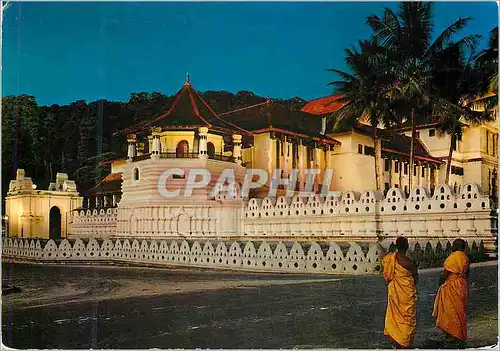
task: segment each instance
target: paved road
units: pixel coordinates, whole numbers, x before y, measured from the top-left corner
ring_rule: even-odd
[[[22,287],[25,293],[3,296],[2,315],[3,344],[17,348],[276,348],[384,348],[389,347],[383,332],[386,297],[386,287],[382,277],[334,277],[340,279],[311,281],[317,277],[294,277],[279,275],[250,275],[120,268],[23,266],[2,264],[3,284],[13,283]],[[469,346],[474,347],[495,344],[498,332],[497,266],[472,268],[470,277]],[[416,336],[416,348],[437,347],[442,336],[435,328],[431,313],[440,271],[422,271],[418,291],[418,330]],[[231,287],[220,290],[172,293],[137,297],[105,299],[116,286],[116,276],[123,282],[125,277],[134,290],[124,290],[133,295],[143,287],[158,282],[175,285],[189,283],[206,284],[216,281],[236,282]],[[42,295],[51,288],[62,293],[60,297],[49,297],[36,304],[26,296]],[[271,281],[263,286],[237,288],[248,282],[264,279]]]

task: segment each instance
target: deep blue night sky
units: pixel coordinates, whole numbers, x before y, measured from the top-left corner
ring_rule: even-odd
[[[343,68],[344,49],[360,39],[367,39],[371,33],[364,21],[369,14],[382,15],[384,7],[396,8],[398,3],[178,3],[130,3],[11,3],[4,14],[2,95],[23,94],[34,95],[41,105],[64,104],[80,99],[91,101],[103,98],[113,100],[128,100],[130,93],[144,91],[158,91],[171,96],[184,84],[186,72],[190,74],[193,86],[200,91],[213,90],[249,90],[259,95],[282,98],[299,96],[308,100],[330,94],[332,89],[326,85],[336,77],[332,73],[326,72],[327,68]],[[434,5],[436,30],[441,30],[460,17],[472,16],[474,20],[463,34],[477,33],[483,35],[485,45],[489,31],[498,24],[498,8],[495,2],[441,3]]]

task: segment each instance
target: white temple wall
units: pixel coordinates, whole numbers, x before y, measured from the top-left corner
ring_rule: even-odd
[[[245,168],[240,165],[216,160],[188,159],[163,159],[161,158],[157,160],[150,159],[139,162],[132,162],[122,167],[122,177],[123,181],[122,188],[123,195],[120,204],[134,206],[140,204],[163,204],[167,201],[177,201],[177,199],[168,199],[162,196],[158,190],[158,181],[163,173],[168,169],[179,168],[185,170],[185,176],[181,179],[174,179],[171,175],[165,183],[169,192],[180,188],[181,202],[182,200],[189,169],[205,169],[209,171],[211,175],[211,179],[209,184],[201,189],[193,189],[192,196],[186,199],[191,202],[201,200],[206,200],[209,192],[218,180],[220,175],[224,169],[230,168],[234,170],[236,181],[241,184],[245,175]],[[134,172],[137,168],[140,178],[136,181]]]
[[[214,199],[201,202],[188,200],[159,204],[120,205],[114,211],[100,212],[81,211],[75,218],[75,237],[92,236],[118,238],[190,238],[194,239],[241,238],[248,240],[291,240],[299,242],[322,240],[369,242],[390,242],[400,235],[414,241],[451,240],[460,237],[468,241],[473,240],[483,241],[486,249],[491,252],[496,251],[495,244],[497,232],[496,217],[492,216],[489,198],[483,195],[476,184],[463,185],[461,194],[455,195],[448,186],[438,186],[432,198],[424,187],[415,189],[407,200],[400,189],[392,188],[384,199],[381,192],[367,191],[363,193],[347,192],[336,198],[323,198],[316,196],[308,198],[252,198],[246,203],[238,196],[229,196],[226,188]]]
[[[314,242],[303,243],[293,242],[263,242],[259,243],[248,241],[173,240],[120,239],[116,240],[105,239],[99,242],[92,238],[85,241],[78,239],[69,241],[65,239],[58,246],[52,239],[44,243],[39,240],[8,238],[3,240],[2,256],[26,262],[48,263],[59,262],[69,263],[102,262],[130,263],[147,266],[176,266],[260,272],[303,273],[326,274],[377,274],[381,272],[380,259],[386,251],[382,246],[376,243],[366,244],[324,242],[320,243]]]

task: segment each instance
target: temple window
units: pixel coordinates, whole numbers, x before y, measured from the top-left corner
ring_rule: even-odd
[[[385,171],[390,171],[391,167],[391,160],[389,159],[385,159]]]
[[[212,142],[208,142],[207,145],[207,153],[209,158],[214,158],[215,156],[215,147],[213,143]]]
[[[138,168],[135,168],[134,171],[134,180],[138,181],[139,179],[139,172]]]
[[[434,137],[435,135],[435,129],[429,129],[429,137]]]
[[[490,132],[486,131],[486,154],[489,154],[489,133]]]
[[[309,167],[312,161],[313,163],[314,161],[314,148],[310,146],[308,146],[307,149],[307,163]]]
[[[492,139],[492,155],[495,156],[496,156],[497,152],[497,147],[498,147],[497,143],[498,139],[498,134],[493,134]]]
[[[365,146],[365,155],[371,156],[375,156],[375,149],[373,147]]]
[[[358,152],[359,154],[363,154],[363,145],[362,144],[358,144]]]
[[[293,169],[297,168],[298,160],[298,145],[295,143],[293,143],[292,146],[292,167]]]
[[[176,153],[176,157],[181,158],[181,157],[185,157],[188,155],[189,149],[189,145],[188,141],[184,140],[182,140],[177,144]]]

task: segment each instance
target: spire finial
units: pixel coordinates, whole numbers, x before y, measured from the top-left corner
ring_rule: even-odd
[[[187,73],[186,76],[186,80],[185,85],[189,85],[190,84],[190,80],[189,73]]]

